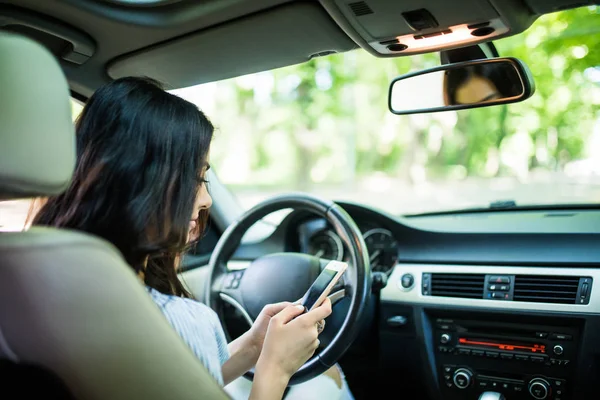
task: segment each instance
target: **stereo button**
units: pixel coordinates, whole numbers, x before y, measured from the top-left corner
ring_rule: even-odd
[[[523,385],[519,384],[515,384],[513,387],[513,391],[516,392],[522,392],[523,390]]]
[[[516,360],[523,361],[527,361],[529,360],[529,356],[525,355],[516,355],[515,358]]]
[[[562,346],[560,345],[555,345],[553,348],[554,355],[555,354],[561,356],[564,352],[564,350]]]
[[[487,351],[486,354],[487,357],[492,358],[497,358],[499,357],[499,353],[497,352],[493,352]]]
[[[455,372],[454,376],[453,381],[457,388],[461,389],[465,389],[470,386],[472,379],[472,374],[469,370],[464,368],[460,368]]]
[[[482,356],[484,355],[484,351],[480,350],[472,350],[471,353],[471,355],[476,356]]]
[[[500,355],[501,359],[504,359],[509,360],[513,359],[514,355],[512,354],[507,353],[503,353],[501,354]]]
[[[550,335],[550,339],[553,340],[563,340],[568,341],[572,340],[572,336],[567,334],[554,333]]]
[[[536,362],[543,363],[545,361],[545,357],[539,356],[532,356],[530,357],[531,361]]]
[[[541,378],[536,378],[531,380],[528,386],[528,390],[532,397],[538,400],[543,400],[548,398],[550,393],[550,384],[545,380]]]

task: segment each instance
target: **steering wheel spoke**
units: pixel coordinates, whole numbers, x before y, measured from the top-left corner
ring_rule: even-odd
[[[253,324],[253,320],[246,310],[240,288],[241,281],[245,270],[234,270],[236,271],[231,271],[223,275],[215,285],[218,291],[220,300],[234,308],[250,326]]]
[[[346,298],[346,292],[345,288],[342,287],[336,288],[335,285],[331,292],[328,296],[332,304],[332,306],[343,299],[345,296]]]

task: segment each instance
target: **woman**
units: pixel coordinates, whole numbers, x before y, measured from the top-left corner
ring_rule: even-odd
[[[32,221],[34,225],[45,225],[80,230],[102,237],[116,246],[145,283],[151,296],[174,328],[221,385],[227,385],[255,366],[255,378],[248,397],[259,399],[281,399],[291,376],[314,354],[319,343],[317,326],[332,312],[329,300],[313,311],[303,314],[303,307],[287,303],[274,304],[265,307],[250,330],[228,345],[216,314],[210,308],[194,300],[179,280],[177,270],[182,253],[186,250],[189,242],[203,230],[212,201],[206,186],[209,153],[214,127],[195,105],[164,91],[158,83],[150,79],[130,77],[115,81],[97,90],[87,103],[77,121],[77,166],[71,186],[62,194],[46,200]]]

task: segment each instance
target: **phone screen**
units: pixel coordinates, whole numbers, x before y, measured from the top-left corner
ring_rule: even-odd
[[[315,304],[319,299],[322,293],[326,290],[329,285],[336,277],[340,271],[340,267],[336,265],[328,265],[320,274],[317,278],[313,283],[305,295],[302,299],[301,304],[305,306],[306,310],[311,310]]]

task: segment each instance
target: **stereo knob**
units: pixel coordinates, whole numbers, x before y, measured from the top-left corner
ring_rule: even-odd
[[[456,370],[454,374],[453,381],[457,388],[461,389],[465,389],[469,387],[472,382],[472,374],[468,369],[462,368],[460,368]]]
[[[442,344],[446,344],[450,342],[451,338],[451,336],[449,334],[445,333],[440,336],[440,341]]]
[[[532,397],[538,400],[543,400],[548,398],[550,394],[550,384],[545,379],[539,378],[535,378],[530,381],[528,386],[528,390]]]
[[[564,352],[564,350],[562,346],[560,345],[556,345],[553,347],[553,351],[555,355],[559,355],[559,356],[563,354]]]

